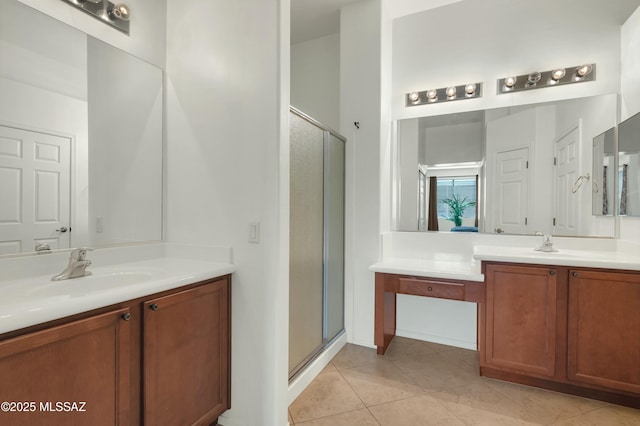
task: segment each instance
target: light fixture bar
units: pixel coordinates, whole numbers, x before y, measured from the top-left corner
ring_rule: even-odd
[[[596,80],[596,64],[585,64],[582,65],[564,68],[558,68],[542,72],[535,71],[528,74],[506,77],[497,80],[497,93],[501,94],[570,84]]]
[[[457,100],[462,100],[482,97],[482,83],[471,83],[467,84],[436,89],[432,89],[416,92],[407,93],[405,96],[406,107],[432,104]]]
[[[116,4],[106,0],[62,0],[62,1],[71,5],[98,19],[106,24],[111,26],[128,35],[130,34],[129,11],[128,7],[123,3]]]

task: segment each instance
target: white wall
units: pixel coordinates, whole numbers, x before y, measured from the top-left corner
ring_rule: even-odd
[[[381,119],[382,111],[381,100],[384,87],[381,77],[382,33],[382,5],[380,0],[365,0],[344,7],[341,11],[340,59],[341,91],[340,103],[341,117],[340,133],[347,137],[346,212],[345,323],[349,342],[369,346],[373,346],[374,296],[374,274],[367,268],[377,261],[380,229],[380,182],[381,134],[389,135]],[[360,129],[356,129],[354,123],[360,122]]]
[[[483,123],[477,122],[427,128],[420,143],[425,144],[425,154],[426,164],[432,165],[445,163],[476,162],[483,160],[484,156],[483,134],[484,132]]]
[[[585,15],[585,10],[602,3],[597,0],[582,1],[578,11],[571,2],[547,1],[532,8],[526,0],[491,0],[475,1],[467,0],[395,19],[393,37],[393,118],[397,119],[532,103],[618,92],[620,79],[620,27],[598,14]],[[543,71],[559,66],[573,66],[588,62],[597,63],[597,81],[548,89],[500,95],[496,95],[496,79],[510,75],[526,74],[537,69]],[[441,104],[405,107],[404,95],[408,92],[478,81],[484,82],[482,98]],[[509,19],[505,17],[511,10],[515,11]]]
[[[288,148],[289,62],[289,4],[287,0],[250,0],[239,2],[224,0],[168,0],[167,94],[166,210],[167,240],[233,247],[233,260],[237,270],[232,281],[232,407],[220,420],[226,426],[284,426],[287,422],[288,275]],[[260,222],[260,244],[248,244],[248,222]]]
[[[640,112],[640,78],[637,77],[640,73],[640,10],[638,8],[622,27],[622,52],[621,56],[622,64],[621,91],[621,115],[620,120],[622,121]],[[640,217],[620,217],[620,238],[632,241],[640,241]]]
[[[291,45],[291,105],[329,127],[333,129],[340,129],[340,37],[338,33],[320,38]]]
[[[166,44],[166,2],[155,0],[126,0],[131,9],[130,35],[126,35],[118,30],[102,22],[90,15],[70,5],[59,0],[17,0],[57,19],[90,35],[141,58],[158,66],[164,67]],[[14,0],[1,0],[5,2]]]

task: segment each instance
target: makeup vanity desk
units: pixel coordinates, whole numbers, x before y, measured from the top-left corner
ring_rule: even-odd
[[[402,294],[472,302],[478,303],[478,324],[480,324],[485,297],[484,282],[484,276],[480,270],[480,262],[476,261],[401,259],[389,259],[382,262],[376,263],[369,268],[375,272],[375,317],[374,340],[379,356],[384,354],[395,335],[396,325],[396,294]],[[482,341],[478,334],[478,345]]]
[[[375,310],[374,341],[379,355],[384,355],[396,333],[396,294],[403,294],[472,302],[477,303],[477,339],[480,376],[508,381],[640,408],[640,289],[640,253],[626,254],[618,252],[584,252],[576,250],[563,250],[559,253],[540,253],[528,248],[502,247],[475,248],[472,260],[449,260],[442,254],[443,260],[421,259],[386,259],[369,267],[375,274]]]

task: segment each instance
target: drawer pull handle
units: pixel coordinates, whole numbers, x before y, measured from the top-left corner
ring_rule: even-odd
[[[428,289],[426,289],[430,292],[434,290],[433,289],[432,287],[428,287]]]
[[[550,270],[549,273],[550,275],[554,276],[556,275],[556,271],[554,270]]]
[[[152,311],[156,311],[160,308],[159,307],[158,305],[154,303],[154,304],[149,305],[149,309],[151,309]]]
[[[579,273],[577,272],[572,272],[572,276],[576,278],[580,277],[579,276]]]
[[[127,312],[128,313],[124,313],[121,315],[121,319],[125,321],[129,321],[131,318],[131,314]]]

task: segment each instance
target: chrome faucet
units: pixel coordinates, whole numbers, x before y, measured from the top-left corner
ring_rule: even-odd
[[[93,250],[93,248],[83,247],[84,248],[73,249],[70,255],[69,262],[65,270],[61,273],[53,277],[52,280],[55,281],[63,280],[86,276],[93,274],[90,271],[86,271],[86,268],[91,265],[92,261],[85,259],[87,251]]]
[[[552,236],[549,234],[544,234],[543,237],[543,241],[541,246],[535,249],[536,251],[549,252],[557,252],[558,250],[553,247]]]

